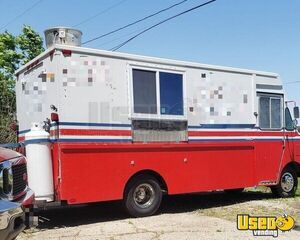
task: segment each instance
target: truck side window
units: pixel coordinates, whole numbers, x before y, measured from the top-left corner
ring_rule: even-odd
[[[282,123],[281,125],[282,118],[281,109],[281,99],[277,98],[271,98],[271,128],[273,129],[277,129],[282,128]]]
[[[260,128],[266,129],[264,128],[270,128],[270,101],[268,97],[260,97],[259,112],[259,124]]]
[[[162,115],[183,115],[183,91],[182,74],[169,73],[165,72],[160,72],[159,76],[160,84],[160,102],[161,108],[160,110]]]
[[[280,97],[264,96],[260,96],[259,99],[259,124],[260,128],[265,129],[281,129],[282,127],[282,98]]]
[[[150,70],[144,69],[132,69],[133,100],[133,109],[135,114],[151,114],[151,117],[156,116],[155,115],[159,117],[164,116],[168,117],[172,119],[172,117],[184,117],[184,110],[183,81],[183,73]],[[142,117],[147,117],[146,115]]]
[[[293,131],[294,129],[294,123],[290,113],[289,108],[286,107],[285,110],[285,126],[286,130]]]
[[[134,108],[134,112],[136,113],[151,114],[156,114],[157,112],[156,83],[156,72],[154,71],[149,71],[143,70],[133,69],[133,92]]]

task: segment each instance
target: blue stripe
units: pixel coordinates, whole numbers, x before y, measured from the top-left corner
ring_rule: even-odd
[[[40,139],[36,139],[26,140],[23,142],[25,145],[37,143],[48,143],[52,142],[50,139],[46,138],[42,138]]]
[[[52,140],[45,138],[41,138],[43,139],[37,139],[27,140],[17,143],[0,144],[0,147],[7,148],[11,149],[21,147],[29,144],[38,143],[49,143],[53,142]]]
[[[64,139],[54,140],[42,138],[43,139],[36,139],[26,140],[17,144],[6,144],[0,145],[0,147],[13,148],[20,147],[20,145],[25,145],[39,143],[44,143],[65,142],[79,142],[77,143],[83,142],[87,142],[91,143],[96,142],[130,142],[133,140],[129,139]]]
[[[274,142],[278,141],[282,141],[283,143],[283,139],[282,138],[280,139],[256,139],[253,141],[258,141],[262,142],[269,141]]]
[[[50,127],[58,126],[58,122],[54,122],[50,124]]]
[[[255,124],[202,124],[198,126],[188,126],[188,128],[193,129],[243,129],[247,128],[248,129],[253,129],[255,126]]]
[[[61,126],[90,126],[95,127],[95,126],[112,127],[131,127],[131,124],[123,124],[105,123],[92,123],[74,122],[54,122],[53,124],[52,122],[50,126],[53,127],[60,125]],[[27,130],[18,131],[18,133],[19,135],[24,134],[31,131],[29,130],[31,129],[25,129]]]
[[[5,144],[0,144],[0,147],[4,148],[13,149],[20,147],[21,147],[22,143],[9,143]]]
[[[29,130],[31,129],[25,129],[27,130],[18,131],[19,136],[20,134],[24,134],[31,131]]]
[[[255,124],[202,124],[198,126],[188,126],[189,129],[251,129],[255,128]],[[62,126],[89,126],[118,127],[131,127],[131,124],[126,124],[106,123],[94,123],[74,122],[59,122],[57,123],[53,123],[52,122],[51,127],[59,125]],[[19,134],[23,134],[28,132],[31,130],[29,129],[25,130],[23,130],[18,132]]]
[[[131,139],[60,139],[56,140],[46,139],[34,139],[30,140],[26,140],[23,142],[21,142],[25,145],[37,143],[45,143],[64,142],[87,142],[91,143],[96,142],[131,142]]]

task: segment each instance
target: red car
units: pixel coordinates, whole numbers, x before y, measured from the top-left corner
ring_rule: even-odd
[[[26,158],[22,155],[12,150],[7,149],[3,148],[0,148],[0,199],[5,200],[17,202],[24,206],[29,206],[33,202],[34,198],[34,194],[32,190],[28,188],[27,181],[27,173]]]
[[[9,240],[15,238],[25,227],[25,215],[23,209],[27,206],[31,205],[34,199],[34,194],[32,190],[28,187],[27,180],[27,171],[26,160],[24,156],[14,151],[4,148],[0,148],[0,239]]]

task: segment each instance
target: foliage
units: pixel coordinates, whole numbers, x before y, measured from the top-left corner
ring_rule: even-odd
[[[22,34],[17,37],[16,39],[16,43],[17,43],[22,55],[22,59],[21,63],[22,65],[28,62],[40,54],[44,51],[42,38],[41,38],[39,34],[32,29],[32,28],[28,26],[24,26],[22,30]]]
[[[13,120],[15,113],[16,106],[15,105],[15,78],[14,74],[17,69],[22,65],[28,62],[39,54],[44,51],[42,37],[29,26],[24,25],[21,35],[15,36],[8,32],[0,33],[0,102],[0,143],[7,142],[11,140],[9,133],[8,127]]]
[[[12,124],[14,120],[13,120],[12,116],[3,114],[0,113],[0,144],[5,143],[12,143],[17,141],[17,136],[16,132],[11,130],[11,124]]]
[[[14,100],[14,71],[16,70],[22,56],[15,50],[17,49],[16,42],[16,38],[11,33],[6,32],[0,35],[0,92],[1,90],[0,100],[1,112],[8,113],[11,111],[14,111],[14,104],[10,110],[8,104]]]
[[[23,58],[21,54],[17,52],[17,46],[16,41],[17,38],[15,37],[11,34],[7,32],[3,32],[5,33],[0,34],[0,72],[3,77],[12,79],[13,77],[14,72],[17,68],[21,58]]]

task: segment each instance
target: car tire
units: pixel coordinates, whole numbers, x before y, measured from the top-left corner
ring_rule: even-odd
[[[282,172],[280,177],[278,185],[271,187],[271,190],[272,192],[275,196],[283,198],[294,197],[297,189],[298,184],[298,180],[296,171],[292,168],[290,167],[286,167]]]
[[[162,199],[162,191],[157,179],[149,175],[141,175],[134,178],[128,183],[125,191],[124,202],[125,208],[130,215],[134,217],[143,217],[152,215],[159,209]]]

